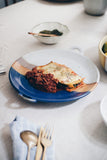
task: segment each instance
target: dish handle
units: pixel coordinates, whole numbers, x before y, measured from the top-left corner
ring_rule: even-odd
[[[79,54],[83,55],[83,53],[82,49],[77,46],[73,46],[75,47],[71,47],[70,50],[75,53],[75,52]]]
[[[36,103],[38,101],[35,99],[33,99],[29,97],[22,94],[23,93],[18,93],[19,96],[25,100],[27,100],[27,101]]]

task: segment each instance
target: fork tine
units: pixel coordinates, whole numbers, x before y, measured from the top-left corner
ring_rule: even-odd
[[[44,138],[46,138],[52,140],[53,136],[54,128],[52,130],[48,125],[47,123],[43,129],[42,136]]]
[[[43,128],[42,136],[44,139],[45,132],[45,128]]]
[[[54,129],[53,127],[51,134],[50,133],[50,138],[52,141],[53,137]]]
[[[47,138],[51,140],[52,140],[54,129],[53,127],[53,129],[49,129],[49,132],[47,133],[49,133]]]
[[[42,137],[46,137],[47,127],[47,123],[43,129],[42,136]]]
[[[51,133],[51,129],[49,129],[48,136],[47,138],[50,139]]]
[[[48,132],[48,128],[46,128],[45,132],[44,137],[47,138]]]

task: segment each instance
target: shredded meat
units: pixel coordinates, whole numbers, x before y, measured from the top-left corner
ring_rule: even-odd
[[[59,79],[55,79],[53,74],[44,74],[42,70],[38,70],[37,67],[34,67],[32,70],[27,72],[25,76],[26,76],[26,77],[29,82],[33,87],[42,91],[53,93],[55,93],[60,90],[66,90],[70,92],[84,84],[83,82],[76,84],[74,84],[72,88],[69,88],[69,86],[61,83],[57,80]]]
[[[54,93],[56,93],[57,90],[58,80],[54,78],[53,74],[42,74],[44,73],[40,70],[37,70],[36,67],[31,70],[33,71],[29,71],[26,73],[26,77],[31,85],[36,88],[43,91]]]

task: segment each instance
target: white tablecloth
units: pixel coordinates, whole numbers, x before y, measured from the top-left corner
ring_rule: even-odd
[[[100,102],[107,93],[107,73],[105,73],[100,64],[98,53],[98,45],[101,38],[107,34],[107,12],[104,16],[96,17],[87,15],[84,11],[83,2],[65,3],[58,3],[41,0],[26,0],[19,3],[5,8],[0,10],[0,45],[5,45],[4,56],[4,63],[7,67],[7,73],[0,76],[0,160],[12,160],[12,142],[8,125],[14,118],[16,115],[23,116],[39,126],[48,122],[54,125],[55,130],[54,134],[55,138],[56,160],[107,160],[107,129],[103,122],[100,112]],[[13,88],[10,83],[8,77],[8,72],[11,65],[15,60],[27,53],[37,50],[49,48],[55,48],[68,49],[73,46],[79,46],[83,51],[85,56],[89,57],[97,66],[100,72],[101,76],[100,81],[97,87],[92,93],[87,96],[72,103],[71,102],[63,103],[42,103],[40,102],[33,104],[24,100],[19,97],[17,92]],[[69,27],[70,31],[69,35],[62,41],[55,45],[47,45],[39,43],[38,41],[31,36],[26,33],[31,30],[31,28],[35,25],[47,21],[57,21],[61,23],[65,24]]]

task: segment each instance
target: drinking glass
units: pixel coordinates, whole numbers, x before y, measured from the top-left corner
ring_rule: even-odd
[[[6,45],[0,45],[0,74],[7,72],[6,71],[6,66],[4,65],[5,63],[5,51],[7,47]]]
[[[84,0],[84,4],[85,12],[91,15],[99,16],[104,14],[106,10],[107,6],[107,0]]]

